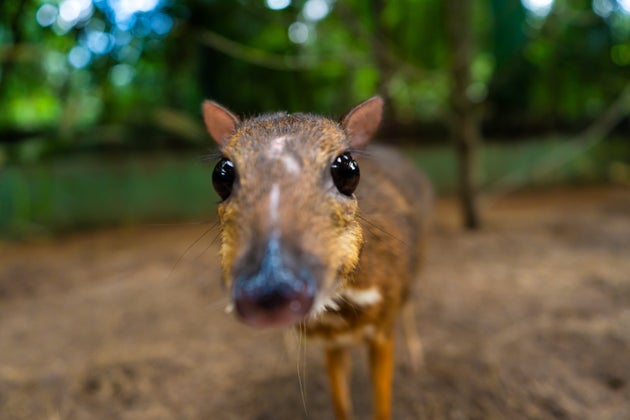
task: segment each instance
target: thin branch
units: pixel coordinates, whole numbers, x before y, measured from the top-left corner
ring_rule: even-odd
[[[349,31],[357,38],[371,40],[375,48],[379,49],[386,55],[385,57],[398,72],[406,77],[412,78],[418,80],[425,80],[439,73],[438,71],[430,71],[415,64],[399,56],[395,51],[395,47],[396,43],[385,37],[379,38],[375,38],[365,27],[358,17],[356,12],[347,4],[340,2],[335,6],[342,17]]]
[[[311,70],[319,64],[314,56],[295,56],[275,54],[241,44],[228,38],[209,30],[196,30],[197,36],[200,43],[214,49],[234,58],[259,66],[275,70],[287,71],[304,70]]]
[[[575,137],[571,142],[571,150],[559,157],[551,152],[546,159],[542,159],[532,170],[536,177],[541,177],[549,175],[564,165],[582,155],[597,144],[604,140],[620,122],[624,118],[630,114],[630,82],[613,103],[590,125]],[[486,206],[489,200],[493,200],[518,190],[527,182],[528,178],[516,176],[512,173],[486,187],[489,192],[485,195],[484,199]]]

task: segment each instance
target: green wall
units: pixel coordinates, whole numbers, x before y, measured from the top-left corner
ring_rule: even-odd
[[[211,186],[211,174],[213,163],[204,163],[198,154],[181,153],[176,155],[153,154],[103,158],[77,156],[24,166],[6,166],[0,170],[0,237],[18,237],[58,232],[96,226],[184,220],[203,220],[214,217],[215,205],[218,200]],[[628,146],[625,140],[600,142],[587,150],[570,142],[551,139],[514,145],[491,144],[485,145],[480,156],[482,164],[480,178],[485,189],[490,191],[506,188],[607,181],[611,177],[628,176]],[[404,152],[425,169],[439,193],[452,193],[455,189],[456,160],[451,147],[403,148]]]

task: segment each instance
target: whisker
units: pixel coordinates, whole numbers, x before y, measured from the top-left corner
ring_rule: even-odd
[[[219,237],[220,237],[221,233],[221,231],[219,231],[215,236],[211,242],[210,245],[214,245]]]
[[[222,297],[210,303],[208,307],[212,310],[214,310],[220,307],[221,307],[225,306],[228,302],[229,301],[228,297]]]
[[[151,227],[177,226],[187,226],[202,225],[207,224],[214,220],[215,220],[214,216],[213,218],[205,220],[195,221],[186,222],[164,223],[154,223],[146,224],[146,226]]]
[[[217,150],[201,156],[200,160],[205,163],[210,163],[215,161],[224,156],[221,152],[222,151]]]
[[[369,226],[374,228],[382,233],[399,242],[409,248],[411,248],[411,246],[407,243],[394,235],[390,233],[380,226],[364,217],[357,213],[357,217],[369,225]],[[375,234],[368,229],[368,231],[374,235]]]
[[[203,256],[208,250],[209,249],[215,244],[217,240],[220,236],[221,232],[219,230],[213,239],[200,254],[196,257],[195,256],[195,260],[197,260]]]
[[[342,301],[348,304],[346,305],[353,311],[355,316],[359,316],[359,312],[357,309],[357,305],[355,304],[350,300],[342,294],[339,294],[337,298]]]
[[[348,151],[353,155],[356,156],[368,158],[372,158],[373,156],[373,154],[371,152],[364,149],[352,148],[351,147]]]
[[[297,373],[299,385],[300,393],[304,411],[304,412],[308,418],[308,411],[306,398],[305,385],[304,381],[306,377],[306,345],[305,328],[305,324],[301,322],[297,327],[298,341],[297,368]],[[302,359],[303,367],[302,365],[302,374],[301,372],[301,359]],[[304,378],[302,376],[303,372]]]
[[[307,345],[308,341],[306,335],[306,323],[303,324],[302,339],[304,344],[303,347],[303,365],[304,387],[304,404],[305,414],[308,415],[307,403],[306,396],[307,392],[306,388],[307,376]]]
[[[215,221],[210,227],[191,244],[187,247],[183,253],[182,253],[174,264],[169,273],[167,277],[169,279],[179,264],[192,248],[197,244],[209,233],[219,225],[219,221]]]

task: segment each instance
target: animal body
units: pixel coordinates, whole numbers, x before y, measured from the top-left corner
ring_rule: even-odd
[[[218,207],[221,230],[221,259],[224,281],[238,317],[247,324],[257,327],[298,325],[308,336],[323,339],[334,410],[338,420],[353,417],[347,378],[350,366],[348,346],[360,343],[367,344],[372,377],[375,419],[391,418],[391,402],[395,325],[398,318],[403,317],[403,327],[413,366],[419,361],[420,342],[415,334],[410,297],[414,280],[422,266],[432,194],[428,181],[414,166],[390,149],[366,146],[380,124],[383,102],[380,97],[374,97],[358,105],[338,121],[316,115],[275,113],[242,120],[217,103],[206,100],[203,105],[204,120],[208,131],[218,144],[222,155],[213,172],[213,183],[222,200]]]

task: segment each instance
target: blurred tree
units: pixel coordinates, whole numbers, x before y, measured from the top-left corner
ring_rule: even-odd
[[[4,101],[5,94],[7,90],[7,81],[12,75],[16,62],[16,56],[18,52],[16,46],[20,46],[23,40],[24,26],[22,22],[24,11],[28,0],[19,0],[14,2],[2,2],[0,5],[0,16],[7,16],[5,27],[7,41],[5,41],[9,48],[3,51],[3,56],[0,62],[0,103]]]
[[[526,19],[526,12],[520,0],[492,0],[490,4],[494,26],[491,44],[491,51],[494,58],[494,73],[489,87],[488,102],[493,105],[493,113],[501,110],[503,114],[502,118],[509,118],[508,114],[527,111],[529,104],[529,98],[526,87],[531,85],[536,75],[533,67],[524,55],[528,40],[526,34],[528,27]],[[502,124],[500,119],[497,124]]]
[[[445,26],[450,54],[450,65],[451,89],[450,99],[452,118],[449,124],[457,152],[458,166],[459,193],[464,226],[468,229],[477,229],[481,227],[481,223],[477,199],[478,179],[478,164],[477,159],[480,137],[479,120],[476,114],[475,106],[468,93],[471,85],[471,67],[473,51],[472,20],[473,0],[445,0],[444,5]]]
[[[20,0],[0,2],[0,148],[8,150],[9,161],[21,162],[21,155],[36,159],[55,154],[94,149],[195,147],[203,141],[198,105],[204,97],[212,97],[241,113],[249,114],[272,109],[309,110],[337,116],[357,102],[377,92],[389,99],[389,114],[382,132],[384,137],[441,138],[446,132],[450,107],[449,44],[444,32],[441,0],[351,0],[336,2],[329,0],[246,0],[235,2],[216,0],[157,0],[153,2],[98,0]],[[611,103],[630,77],[630,13],[625,0],[549,0],[545,10],[532,8],[533,0],[495,0],[462,6],[471,13],[470,38],[477,46],[470,56],[470,72],[466,95],[474,105],[483,103],[485,133],[511,138],[552,129],[576,129],[587,125]]]

